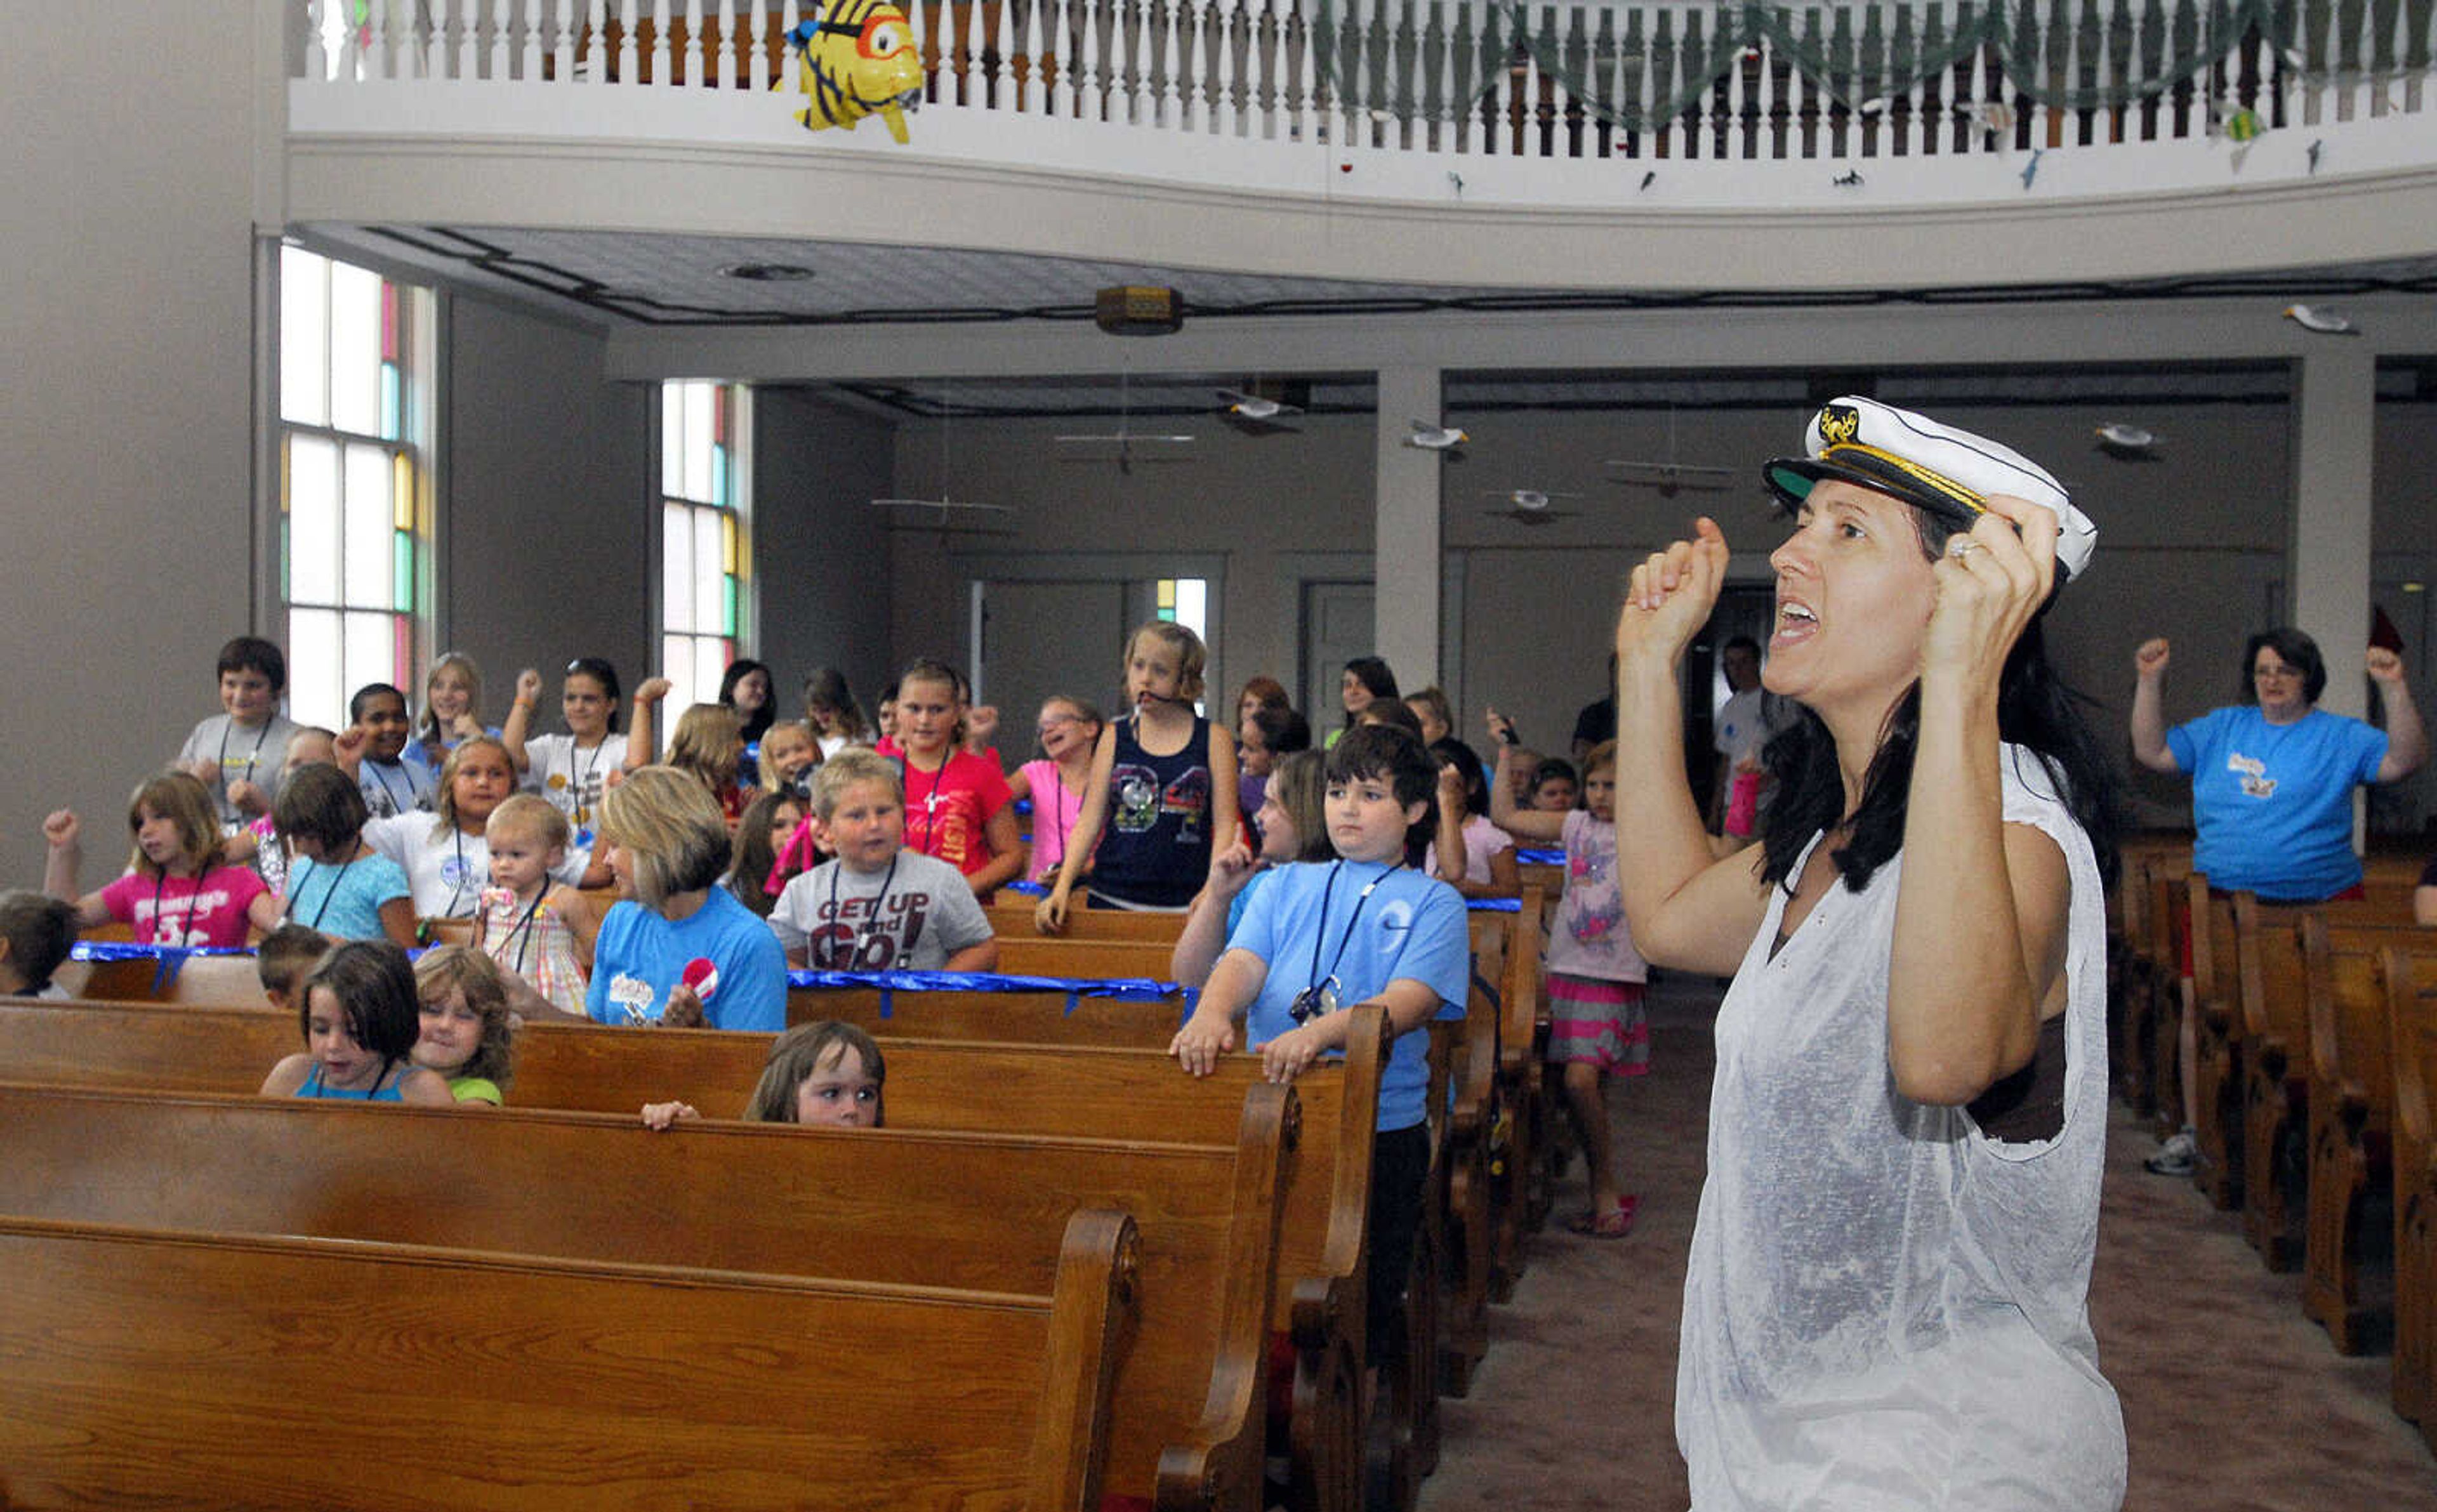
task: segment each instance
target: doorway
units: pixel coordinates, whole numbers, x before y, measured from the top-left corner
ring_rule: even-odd
[[[1315,745],[1324,741],[1327,733],[1343,722],[1341,680],[1345,664],[1356,657],[1373,654],[1376,648],[1375,586],[1370,581],[1306,580],[1300,589],[1298,705],[1311,725]]]

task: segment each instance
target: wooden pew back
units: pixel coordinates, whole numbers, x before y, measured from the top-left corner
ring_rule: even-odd
[[[983,1295],[339,1242],[187,1232],[184,1234],[0,1217],[0,1484],[13,1507],[119,1504],[368,1508],[641,1509],[676,1505],[969,1506],[1096,1512],[1116,1350],[1132,1312],[1131,1231],[1121,1213],[1080,1212],[1063,1226],[1052,1295]]]
[[[1173,947],[1181,932],[1186,916],[1183,913],[1114,909],[1094,909],[1083,906],[1078,894],[1069,910],[1063,934],[1056,937],[1069,941],[1122,942]],[[1003,894],[984,911],[1003,944],[1016,939],[1040,939],[1034,924],[1036,898],[1020,894]],[[1164,968],[1157,976],[1166,978]]]
[[[488,1114],[253,1098],[178,1097],[0,1084],[0,1126],[9,1127],[13,1158],[0,1168],[0,1214],[189,1231],[282,1234],[966,1290],[1047,1293],[1055,1282],[1061,1231],[1076,1210],[1111,1207],[1131,1214],[1139,1231],[1142,1325],[1119,1369],[1109,1475],[1113,1490],[1149,1495],[1170,1448],[1234,1485],[1257,1487],[1261,1430],[1256,1390],[1266,1350],[1279,1219],[1295,1115],[1288,1088],[1255,1086],[1243,1104],[1238,1138],[1225,1145],[1168,1144],[710,1122],[656,1136],[633,1119],[513,1109]]]

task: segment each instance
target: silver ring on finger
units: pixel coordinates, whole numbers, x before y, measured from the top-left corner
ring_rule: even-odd
[[[1968,534],[1958,534],[1950,538],[1946,552],[1949,557],[1960,561],[1966,558],[1974,550],[1982,549],[1981,544]]]

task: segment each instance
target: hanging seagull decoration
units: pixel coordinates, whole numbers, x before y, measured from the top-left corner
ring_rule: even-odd
[[[1461,428],[1414,419],[1411,421],[1411,433],[1403,440],[1406,445],[1434,451],[1446,451],[1467,443],[1471,439],[1466,431]]]
[[[2361,333],[2352,320],[2335,311],[2302,304],[2295,304],[2285,308],[2281,313],[2305,329],[2316,334],[2356,336]]]
[[[1301,407],[1279,400],[1228,389],[1220,389],[1215,391],[1225,404],[1227,413],[1252,422],[1272,422],[1286,417],[1299,415],[1304,412]]]
[[[1579,512],[1550,508],[1552,499],[1582,497],[1579,494],[1519,488],[1504,492],[1489,491],[1483,496],[1505,499],[1506,507],[1482,510],[1484,514],[1508,518],[1528,526],[1540,526],[1559,518],[1571,517]]]
[[[2122,460],[2146,460],[2150,458],[2159,438],[2150,430],[2128,424],[2112,422],[2095,427],[2095,432],[2101,449]]]

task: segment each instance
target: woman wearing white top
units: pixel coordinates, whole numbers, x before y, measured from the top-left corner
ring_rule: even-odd
[[[1844,398],[1814,417],[1805,457],[1769,463],[1767,478],[1797,517],[1792,536],[1773,553],[1778,610],[1764,685],[1806,707],[1767,754],[1778,786],[1762,846],[1713,861],[1684,772],[1677,664],[1718,597],[1728,551],[1713,521],[1635,569],[1617,631],[1621,730],[1616,834],[1634,940],[1654,963],[1736,978],[1719,1015],[1708,1168],[1686,1284],[1676,1416],[1695,1508],[2114,1508],[2123,1497],[2126,1451],[2116,1397],[2099,1371],[2085,1312],[2106,1133],[2102,856],[2113,861],[2109,765],[2047,664],[2037,619],[2059,583],[2087,569],[2095,532],[2046,473],[2007,448],[1865,399]]]

